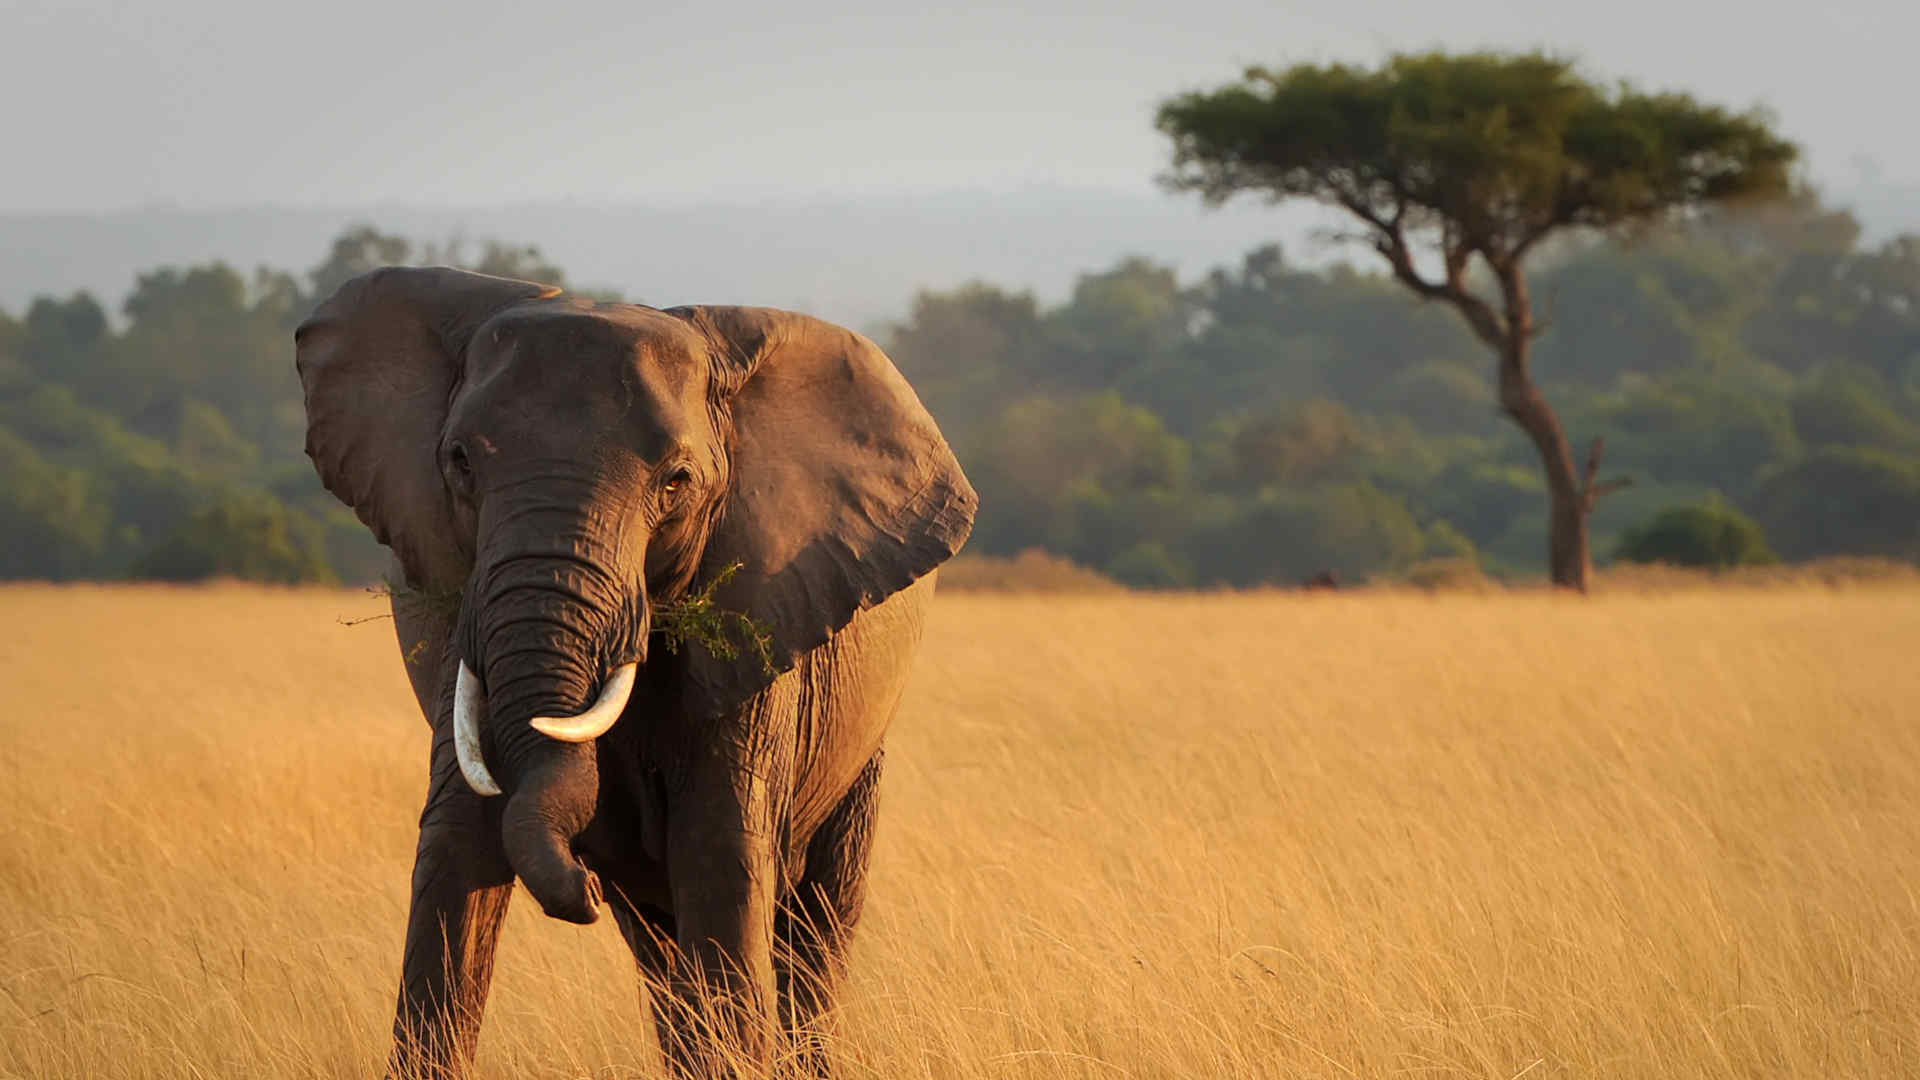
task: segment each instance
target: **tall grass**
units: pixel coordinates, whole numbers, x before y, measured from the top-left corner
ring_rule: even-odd
[[[1608,593],[1583,601],[1541,593],[1200,596],[951,594],[941,600],[891,746],[869,912],[858,938],[836,1051],[848,1077],[1734,1077],[1913,1076],[1920,1046],[1920,589],[1788,587]],[[24,586],[0,594],[0,1046],[0,1077],[357,1077],[377,1074],[386,1047],[426,747],[386,623],[343,626],[382,602],[353,592]],[[649,1024],[617,933],[547,921],[521,896],[508,925],[480,1051],[483,1077],[656,1076]]]

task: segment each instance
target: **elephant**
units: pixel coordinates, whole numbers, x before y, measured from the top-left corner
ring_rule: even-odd
[[[548,286],[441,267],[382,267],[345,283],[294,332],[309,455],[321,480],[392,553],[391,614],[414,695],[432,730],[388,1072],[397,1077],[462,1076],[472,1063],[498,935],[517,877],[547,916],[587,925],[608,907],[638,966],[660,1048],[678,1077],[767,1070],[776,1058],[815,1076],[829,1072],[824,1034],[864,896],[885,738],[917,649],[939,565],[958,552],[971,530],[978,499],[936,424],[890,359],[866,337],[819,319],[773,308],[596,303]],[[720,632],[677,639],[657,620],[698,601]]]

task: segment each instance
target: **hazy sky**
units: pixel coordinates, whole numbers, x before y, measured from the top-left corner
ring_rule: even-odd
[[[1254,3],[1249,0],[1121,0],[1084,4],[951,4],[936,12],[893,0],[854,5],[712,3],[342,0],[285,5],[264,0],[0,0],[1,210],[91,210],[157,203],[201,207],[267,204],[486,204],[532,200],[639,201],[1049,184],[1144,187],[1165,163],[1166,145],[1150,124],[1154,102],[1172,92],[1222,82],[1250,62],[1373,60],[1396,48],[1545,47],[1576,53],[1595,75],[1690,91],[1727,105],[1766,104],[1808,152],[1811,176],[1829,189],[1920,187],[1920,128],[1912,121],[1920,10],[1915,0],[1835,0],[1795,6],[1673,0]]]

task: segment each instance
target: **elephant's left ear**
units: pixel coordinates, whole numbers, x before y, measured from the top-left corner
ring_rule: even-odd
[[[766,308],[687,307],[668,312],[691,323],[709,341],[721,410],[731,420],[731,492],[702,560],[699,580],[706,581],[737,562],[739,570],[715,595],[720,607],[742,612],[770,631],[773,665],[781,671],[847,624],[858,611],[880,603],[957,553],[971,530],[978,498],[933,419],[884,352],[862,335],[808,316]],[[772,680],[763,663],[748,650],[730,664],[694,657],[694,675],[723,702],[737,702]]]

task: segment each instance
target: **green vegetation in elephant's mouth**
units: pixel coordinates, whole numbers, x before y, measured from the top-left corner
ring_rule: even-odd
[[[677,653],[688,642],[699,646],[718,659],[731,660],[739,658],[743,646],[755,653],[766,673],[774,674],[771,628],[746,614],[721,608],[714,597],[718,589],[737,574],[744,564],[735,561],[724,568],[704,585],[675,600],[654,605],[652,616],[652,630],[669,653]],[[415,604],[451,615],[459,606],[462,591],[419,589],[387,579],[374,591],[402,604]]]
[[[653,632],[658,635],[669,652],[677,653],[683,644],[693,641],[718,659],[731,660],[740,657],[740,645],[736,643],[735,634],[756,654],[767,674],[774,673],[771,628],[744,613],[720,608],[714,597],[715,592],[742,568],[743,563],[735,562],[725,567],[702,587],[677,600],[655,606],[652,619]]]

